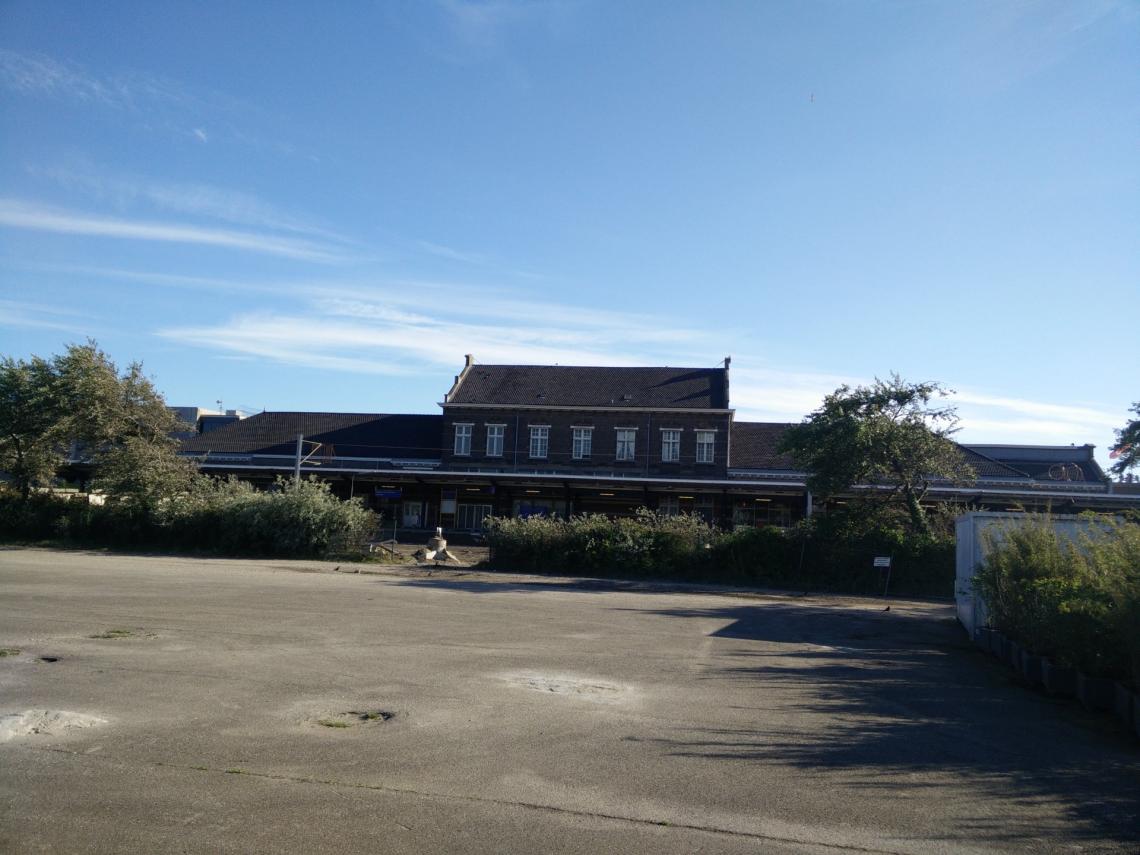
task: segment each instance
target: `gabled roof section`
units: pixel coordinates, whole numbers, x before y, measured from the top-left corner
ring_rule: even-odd
[[[729,467],[733,469],[751,469],[775,471],[801,471],[790,454],[778,452],[777,448],[785,431],[794,425],[787,423],[749,422],[737,421],[732,424]]]
[[[483,405],[504,406],[613,408],[618,409],[692,409],[697,410],[728,409],[728,381],[726,368],[542,366],[490,365],[475,364],[464,371],[443,406]]]
[[[320,443],[325,447],[318,453],[325,456],[397,459],[440,460],[442,417],[438,415],[398,415],[302,412],[265,412],[183,441],[180,451],[190,454],[204,453],[294,455],[297,434],[302,434],[306,440]]]

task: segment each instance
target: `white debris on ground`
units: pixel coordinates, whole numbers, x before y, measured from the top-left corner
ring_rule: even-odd
[[[76,712],[51,710],[27,710],[19,713],[0,714],[0,743],[7,742],[17,738],[32,735],[57,735],[69,729],[91,727],[107,723],[107,719]]]
[[[458,564],[458,559],[447,549],[447,541],[443,538],[441,528],[436,527],[435,536],[429,539],[427,547],[419,550],[414,554],[416,559],[421,562],[433,561],[437,562],[448,561]]]
[[[619,703],[631,700],[631,695],[627,687],[601,680],[570,675],[559,675],[535,673],[507,673],[499,676],[513,685],[534,691],[605,704]]]

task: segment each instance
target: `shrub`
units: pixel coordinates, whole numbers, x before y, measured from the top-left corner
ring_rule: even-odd
[[[720,532],[699,518],[685,515],[669,517],[642,510],[635,518],[612,519],[596,514],[575,516],[567,520],[534,517],[527,519],[494,518],[488,522],[487,536],[496,568],[542,572],[687,579],[695,581],[877,593],[882,591],[881,575],[871,565],[875,554],[894,554],[895,560],[892,591],[950,596],[954,571],[954,542],[944,536],[908,537],[901,528],[883,527],[880,520],[840,514],[822,521],[808,521],[787,531],[773,527],[745,528],[731,532]]]
[[[487,525],[487,535],[496,565],[505,569],[574,573],[609,573],[624,576],[654,576],[677,577],[690,575],[697,565],[708,560],[703,548],[715,538],[713,528],[698,518],[687,516],[667,517],[643,510],[634,518],[612,519],[600,514],[578,515],[567,520],[539,517],[521,519],[489,518]]]
[[[973,584],[987,604],[993,626],[1035,652],[1056,659],[1061,665],[1079,668],[1092,676],[1140,678],[1140,525],[1090,516],[1091,526],[1075,540],[1060,534],[1049,515],[1029,515],[1022,521],[986,535],[986,559]]]
[[[375,515],[356,501],[343,501],[334,496],[325,482],[279,480],[270,491],[260,492],[237,479],[217,480],[198,475],[184,492],[155,503],[119,501],[102,506],[91,506],[50,495],[34,495],[25,501],[10,493],[0,494],[0,536],[23,540],[64,540],[80,544],[132,548],[160,548],[233,555],[270,556],[319,556],[327,553],[334,544],[360,542],[376,529]]]

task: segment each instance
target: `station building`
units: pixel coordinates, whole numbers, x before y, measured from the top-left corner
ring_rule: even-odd
[[[666,513],[695,513],[723,527],[790,524],[826,507],[806,489],[807,474],[777,448],[788,423],[737,421],[730,405],[730,358],[714,368],[482,365],[469,356],[434,414],[268,412],[220,424],[214,422],[181,443],[181,454],[199,459],[201,470],[267,484],[296,472],[328,481],[339,496],[361,497],[384,516],[384,524],[407,530],[479,531],[485,517],[601,513],[626,516],[643,507]],[[1065,513],[1140,507],[1140,496],[1117,494],[1093,457],[1094,446],[959,445],[978,477],[970,485],[936,484],[928,493],[927,502],[954,501],[984,509],[1049,509]],[[853,494],[883,488],[869,485],[853,489]],[[850,497],[829,497],[836,504]]]

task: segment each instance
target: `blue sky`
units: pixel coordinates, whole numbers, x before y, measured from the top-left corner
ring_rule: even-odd
[[[739,418],[798,420],[841,382],[861,382],[896,371],[909,380],[938,380],[955,389],[966,442],[1097,443],[1101,460],[1139,391],[1135,307],[1140,287],[1140,211],[1138,137],[1140,6],[1125,2],[655,2],[115,3],[8,2],[0,10],[0,353],[45,355],[92,336],[122,364],[139,358],[172,404],[270,409],[432,412],[469,351],[481,362],[714,365],[733,355],[732,396]]]

